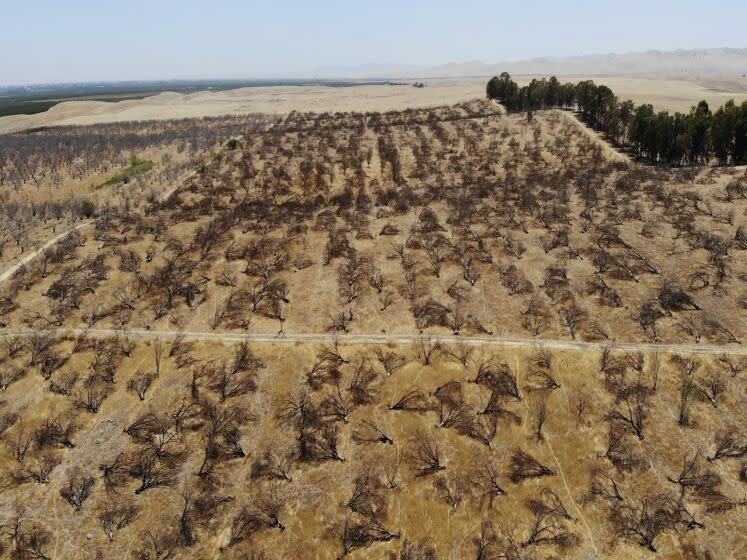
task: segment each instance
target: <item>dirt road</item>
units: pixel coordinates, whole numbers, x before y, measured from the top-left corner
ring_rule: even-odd
[[[600,351],[608,346],[621,351],[632,351],[713,355],[747,355],[747,347],[740,345],[668,344],[628,342],[586,342],[582,341],[483,336],[434,335],[408,334],[351,334],[325,333],[287,333],[283,334],[263,333],[240,333],[185,331],[167,331],[95,329],[60,328],[52,330],[24,330],[1,332],[0,338],[15,336],[28,337],[38,334],[49,334],[59,337],[77,337],[83,335],[96,338],[113,338],[119,336],[127,336],[133,340],[150,340],[158,338],[166,339],[182,336],[189,340],[224,342],[241,342],[246,341],[258,343],[289,344],[320,344],[337,342],[343,344],[387,344],[410,345],[419,344],[424,337],[445,344],[466,344],[472,346],[492,346],[506,348],[531,348],[540,347],[554,350],[577,351]]]

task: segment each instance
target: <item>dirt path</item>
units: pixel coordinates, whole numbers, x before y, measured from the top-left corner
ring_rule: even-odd
[[[619,150],[607,141],[601,133],[591,128],[577,117],[577,116],[573,111],[567,110],[559,110],[557,111],[573,124],[582,129],[591,139],[600,144],[606,153],[614,159],[623,160],[627,162],[632,162],[630,155]]]
[[[410,345],[419,343],[424,335],[443,344],[465,344],[473,346],[494,346],[508,348],[535,348],[540,347],[553,350],[576,351],[600,351],[609,346],[618,351],[633,351],[711,355],[747,355],[747,347],[739,345],[664,344],[629,342],[590,342],[528,338],[473,336],[405,334],[355,334],[319,333],[228,333],[224,332],[127,330],[101,329],[60,328],[58,329],[26,330],[9,331],[0,333],[0,338],[15,336],[28,337],[38,334],[48,334],[60,337],[75,337],[85,335],[96,338],[110,338],[121,336],[144,340],[182,336],[189,340],[206,341],[244,342],[291,344],[320,344],[337,342],[344,344],[387,344]]]
[[[78,231],[90,227],[96,223],[96,220],[90,220],[67,230],[44,243],[41,247],[29,253],[8,269],[0,274],[0,284],[8,280],[21,268],[42,254],[46,250],[62,240],[75,231]],[[197,173],[196,169],[187,172],[178,179],[175,186],[164,193],[159,197],[160,201],[165,201],[189,179]],[[239,140],[244,137],[240,135],[232,139]]]
[[[84,222],[54,237],[46,242],[36,250],[29,253],[19,260],[16,264],[12,266],[0,275],[0,284],[11,278],[19,269],[27,264],[40,255],[46,250],[60,241],[75,231],[78,231],[92,226],[96,221],[90,221]]]

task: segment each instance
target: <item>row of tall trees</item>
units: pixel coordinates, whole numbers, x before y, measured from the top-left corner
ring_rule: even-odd
[[[705,100],[701,101],[687,113],[662,111],[656,112],[651,104],[634,105],[632,101],[620,101],[611,89],[588,80],[572,83],[560,83],[556,77],[531,81],[529,85],[521,87],[505,72],[489,81],[486,88],[487,98],[499,100],[510,112],[530,111],[549,108],[577,108],[587,120],[607,134],[614,142],[629,146],[638,156],[651,162],[675,165],[703,165],[714,159],[721,164],[742,164],[747,162],[747,100],[738,106],[731,99],[713,113]]]

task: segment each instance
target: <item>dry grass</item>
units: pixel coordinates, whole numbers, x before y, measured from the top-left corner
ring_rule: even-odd
[[[20,425],[30,434],[51,415],[73,417],[79,429],[71,436],[75,448],[52,450],[61,460],[45,484],[30,482],[5,489],[4,517],[12,517],[15,504],[23,504],[26,528],[38,520],[53,536],[45,551],[52,558],[130,557],[136,549],[147,546],[147,531],[178,532],[184,493],[235,497],[195,526],[196,544],[178,549],[178,557],[200,558],[222,556],[239,559],[250,550],[266,552],[272,558],[301,557],[336,558],[343,552],[343,541],[336,531],[351,512],[350,501],[358,475],[369,474],[383,529],[400,537],[387,542],[374,542],[351,549],[350,558],[385,557],[402,549],[404,542],[428,540],[442,558],[475,556],[482,521],[491,520],[497,536],[489,549],[497,555],[513,537],[524,555],[560,553],[565,557],[647,557],[643,548],[620,540],[608,518],[615,501],[589,495],[592,467],[600,467],[614,479],[627,503],[637,503],[645,496],[666,491],[677,497],[679,488],[665,479],[677,476],[684,455],[713,453],[713,436],[736,420],[733,415],[743,404],[744,378],[724,374],[725,392],[716,409],[699,398],[692,405],[690,426],[677,425],[680,371],[667,357],[661,356],[656,390],[647,397],[643,439],[625,434],[625,443],[642,462],[633,472],[618,471],[605,456],[611,423],[605,419],[611,409],[622,410],[600,371],[600,356],[568,352],[554,354],[549,372],[560,386],[552,391],[536,390],[532,350],[488,355],[475,349],[464,366],[452,359],[447,351],[459,355],[459,348],[446,348],[435,354],[427,367],[413,347],[389,347],[384,350],[400,355],[406,365],[388,376],[371,347],[341,345],[338,350],[344,359],[339,386],[351,409],[346,422],[329,420],[337,429],[338,452],[344,461],[293,459],[289,480],[261,480],[251,475],[254,462],[269,450],[281,455],[299,453],[295,426],[277,418],[284,402],[305,389],[317,407],[338,390],[335,381],[309,386],[307,374],[324,347],[309,345],[278,351],[275,345],[255,345],[250,349],[265,365],[250,372],[257,389],[246,395],[228,398],[220,407],[239,407],[250,418],[238,424],[247,458],[220,458],[211,477],[198,477],[208,425],[199,407],[186,419],[179,437],[167,446],[170,452],[186,451],[173,484],[134,495],[139,482],[127,477],[116,491],[106,490],[98,466],[147,445],[122,432],[147,410],[163,416],[191,399],[190,372],[199,366],[178,366],[166,341],[161,371],[142,402],[127,386],[138,370],[154,372],[154,342],[137,344],[130,357],[122,357],[111,392],[95,415],[73,407],[73,399],[48,391],[36,367],[4,392],[4,414],[19,413],[17,424],[4,430],[6,439],[14,439]],[[686,547],[718,557],[743,549],[744,523],[740,508],[712,511],[731,502],[686,491],[685,504],[707,528],[663,534],[655,540],[663,558],[681,558]],[[434,391],[448,382],[461,383],[463,410],[472,415],[484,409],[491,397],[489,386],[473,384],[478,365],[490,357],[496,367],[504,362],[517,377],[521,400],[503,397],[501,407],[517,417],[497,416],[497,432],[488,444],[471,437],[458,421],[445,425]],[[572,518],[562,523],[580,542],[568,550],[546,544],[521,548],[532,527],[532,514],[524,504],[546,487],[556,493]],[[283,497],[279,517],[286,531],[261,526],[241,535],[244,539],[229,548],[232,523],[242,507],[249,506],[272,491]],[[414,451],[413,435],[423,432],[434,437],[445,470],[419,477],[409,457]],[[112,505],[132,502],[142,509],[137,518],[109,543],[97,516]],[[59,496],[71,473],[78,471],[97,478],[92,495],[77,512]],[[705,464],[722,479],[719,489],[732,503],[743,499],[743,483],[738,480],[739,461],[728,459]],[[511,457],[518,449],[530,454],[556,474],[522,482],[511,481]],[[355,405],[349,388],[352,374],[362,359],[373,368],[370,403]],[[199,343],[189,354],[201,362],[231,360],[235,347]],[[496,495],[491,503],[480,484],[483,460],[494,466],[505,495]],[[420,413],[388,409],[413,386],[425,395]],[[94,354],[84,346],[51,380],[59,379],[67,371],[86,372]],[[722,368],[716,361],[702,360],[693,378],[699,382]],[[0,462],[8,475],[22,468],[5,446],[0,452]],[[203,378],[198,385],[197,400],[219,402],[217,394]],[[644,356],[641,383],[653,388],[653,356]],[[364,421],[375,423],[394,443],[362,441],[356,434],[376,440],[377,434],[366,427]],[[546,403],[547,416],[540,440],[536,436],[536,418],[542,402]],[[448,500],[436,480],[447,480],[454,494]],[[22,465],[31,465],[39,451],[32,447]],[[639,375],[629,367],[625,377],[631,384]],[[63,354],[71,351],[72,341],[57,346]],[[11,361],[25,368],[28,354]],[[396,488],[388,488],[388,476],[396,476]],[[579,398],[587,405],[579,416]]]

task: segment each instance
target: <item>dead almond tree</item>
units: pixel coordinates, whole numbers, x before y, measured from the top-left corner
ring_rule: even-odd
[[[535,419],[535,436],[538,441],[544,441],[544,436],[543,430],[547,417],[547,398],[541,398],[536,414]]]
[[[628,432],[623,427],[612,425],[609,430],[607,448],[603,457],[609,460],[618,471],[623,472],[633,472],[642,469],[646,464],[645,458],[640,455],[627,440],[626,436]]]
[[[380,347],[375,347],[374,354],[384,369],[387,376],[391,376],[407,364],[405,357],[393,351],[387,351]]]
[[[504,558],[514,560],[522,560],[523,556],[515,545],[510,551],[506,549],[505,554],[499,553],[499,543],[500,539],[490,519],[484,519],[481,524],[479,535],[472,539],[472,543],[476,549],[476,554],[473,556],[478,560],[488,560],[494,558]]]
[[[271,450],[267,450],[256,458],[252,465],[251,472],[251,477],[257,479],[292,481],[292,473],[293,465],[296,459],[296,455],[295,451],[282,452]]]
[[[472,477],[473,481],[478,489],[478,496],[481,508],[487,503],[491,509],[496,498],[507,494],[501,482],[501,474],[495,464],[490,460],[488,456],[483,455],[480,465],[475,471]]]
[[[686,455],[684,456],[682,469],[676,478],[667,475],[667,481],[680,485],[681,497],[688,490],[702,497],[706,497],[718,492],[716,488],[721,482],[720,476],[709,469],[704,470],[700,458],[700,450],[697,450],[691,459]]]
[[[377,542],[386,542],[399,538],[399,533],[394,533],[386,528],[386,520],[388,512],[388,502],[387,495],[382,492],[384,486],[378,477],[369,472],[365,472],[358,475],[355,479],[352,494],[346,505],[347,511],[344,520],[335,527],[335,531],[340,537],[343,549],[342,558],[354,550],[367,547]]]
[[[139,481],[140,483],[139,487],[135,490],[135,494],[140,494],[150,489],[171,486],[176,480],[179,465],[177,461],[173,461],[168,458],[159,458],[157,453],[152,448],[145,448],[135,451],[128,460],[128,473],[130,477]]]
[[[726,384],[722,381],[721,376],[718,372],[710,371],[704,379],[697,383],[697,389],[701,396],[715,408],[717,408],[719,399],[726,389]]]
[[[633,390],[634,395],[627,394],[621,410],[614,409],[608,413],[607,418],[613,423],[619,424],[636,435],[639,439],[643,439],[643,431],[646,414],[644,403],[644,397],[641,390]]]
[[[409,411],[422,412],[432,409],[424,392],[422,390],[416,387],[410,387],[398,401],[390,406],[388,409],[398,411]]]
[[[561,550],[567,550],[577,545],[580,541],[579,537],[572,532],[568,525],[572,518],[556,493],[546,487],[542,487],[539,498],[534,498],[527,500],[526,505],[533,515],[533,520],[528,538],[521,543],[522,547],[545,545],[552,545]]]
[[[191,365],[196,360],[192,355],[194,350],[195,342],[185,340],[187,336],[181,333],[174,338],[169,351],[169,357],[174,358],[175,361],[178,367],[181,368]]]
[[[611,509],[610,520],[617,534],[623,539],[646,548],[652,552],[657,552],[655,541],[661,534],[675,530],[677,520],[671,507],[671,500],[665,493],[657,495],[644,497],[639,505],[622,502]]]
[[[718,357],[718,362],[731,377],[736,377],[747,368],[747,358],[739,358],[725,354],[723,354]]]
[[[50,381],[49,389],[53,392],[61,395],[69,397],[71,396],[79,378],[79,372],[71,370],[61,372]]]
[[[21,560],[51,560],[51,556],[45,550],[52,540],[52,533],[42,526],[30,522],[26,522],[18,516],[16,518],[12,536],[15,546],[12,557]]]
[[[399,560],[438,560],[438,556],[436,548],[431,544],[428,538],[426,538],[418,542],[405,538],[403,542],[402,548],[398,557]]]
[[[680,386],[680,398],[678,412],[678,424],[683,427],[691,425],[690,413],[690,409],[697,394],[698,388],[690,375],[682,374]]]
[[[59,447],[74,448],[75,446],[71,440],[78,427],[72,418],[68,417],[55,416],[47,419],[43,425],[36,431],[35,436],[36,442],[39,448],[52,447]]]
[[[236,499],[232,496],[219,495],[208,491],[196,494],[190,487],[184,487],[181,492],[183,504],[181,514],[179,518],[179,530],[180,544],[186,547],[193,546],[197,541],[196,529],[201,528],[207,528],[211,520],[215,518],[222,506]]]
[[[400,484],[400,477],[401,455],[400,448],[396,447],[391,452],[383,452],[381,463],[386,486],[391,490],[398,488]]]
[[[358,444],[368,443],[381,443],[391,445],[395,444],[393,440],[375,421],[363,420],[359,429],[355,430],[350,437]]]
[[[457,510],[465,497],[469,492],[470,488],[469,481],[460,475],[449,476],[444,474],[436,476],[433,481],[433,486],[440,500],[444,502],[450,506],[452,510]]]
[[[446,469],[446,466],[442,464],[442,456],[436,438],[431,434],[421,429],[413,434],[410,439],[410,448],[406,451],[405,456],[415,472],[416,477],[420,477],[427,476]]]
[[[9,386],[26,376],[27,370],[19,367],[15,367],[7,365],[4,365],[0,372],[0,390],[6,391]]]
[[[73,401],[76,406],[94,414],[97,413],[100,407],[109,394],[109,385],[96,375],[92,375],[87,378],[82,387],[73,397]]]
[[[560,385],[555,379],[549,369],[532,368],[527,375],[528,383],[525,388],[531,391],[552,391],[561,387]]]
[[[512,482],[517,483],[527,479],[551,476],[555,474],[552,470],[543,465],[533,457],[521,450],[517,450],[511,457],[510,466],[510,478]]]
[[[105,463],[101,463],[98,468],[102,475],[105,489],[109,492],[115,492],[128,483],[129,469],[128,458],[124,452],[120,452],[111,462]]]
[[[492,449],[494,440],[497,433],[499,418],[499,414],[495,413],[491,413],[485,414],[481,413],[475,414],[468,410],[456,427],[458,432],[479,442],[487,447]]]
[[[98,517],[102,527],[110,542],[114,542],[117,532],[131,524],[137,517],[140,512],[140,507],[133,503],[129,502],[110,504],[100,513]]]
[[[22,469],[18,474],[17,479],[20,481],[27,481],[32,480],[39,484],[49,484],[49,477],[52,472],[61,462],[60,455],[46,451],[36,453],[31,459],[27,457]]]
[[[591,476],[590,487],[588,496],[583,497],[585,502],[598,498],[611,501],[624,501],[616,480],[603,468],[599,466],[594,466],[591,470]]]
[[[552,368],[553,359],[552,354],[549,348],[543,346],[539,346],[532,355],[530,359],[530,365],[540,369],[551,370]]]
[[[350,414],[355,406],[350,391],[344,390],[339,386],[335,387],[325,392],[325,396],[320,405],[320,410],[325,416],[334,420],[339,420],[346,424]]]
[[[741,458],[747,456],[747,438],[731,425],[724,430],[717,433],[714,439],[715,449],[711,456],[706,459],[710,462],[723,458]]]
[[[469,412],[464,402],[464,398],[462,384],[456,381],[451,381],[436,389],[434,394],[438,402],[439,423],[438,426],[442,428],[456,427],[462,425],[467,419]]]
[[[157,524],[158,529],[153,531],[149,529],[145,531],[145,538],[139,538],[140,544],[136,552],[134,557],[138,559],[159,560],[176,558],[180,545],[180,537],[175,528],[167,526],[163,521]]]
[[[429,365],[433,354],[441,348],[440,340],[434,338],[429,335],[420,335],[418,343],[421,357],[425,366]]]
[[[358,406],[373,403],[375,396],[375,388],[371,386],[378,380],[378,375],[367,359],[364,358],[357,361],[351,373],[347,389],[351,396],[353,403]]]
[[[155,374],[159,375],[161,371],[161,366],[163,357],[165,350],[165,346],[163,342],[160,338],[156,338],[152,344],[152,349],[154,362]]]
[[[465,368],[467,367],[474,350],[473,348],[463,343],[458,343],[460,344],[444,346],[442,350],[445,356],[450,360],[461,365]]]
[[[152,373],[148,373],[138,370],[134,377],[129,380],[127,385],[128,389],[138,395],[140,401],[145,400],[146,393],[154,381],[156,376]]]
[[[80,509],[84,502],[88,499],[95,484],[96,480],[93,476],[85,476],[78,472],[73,472],[68,478],[67,485],[59,492],[62,496],[76,511]]]

